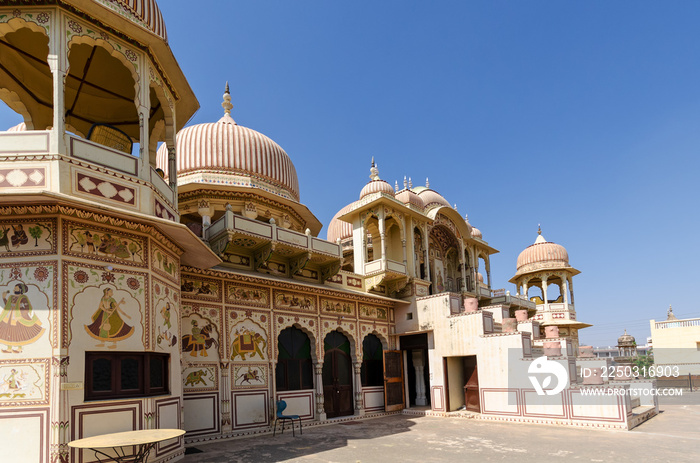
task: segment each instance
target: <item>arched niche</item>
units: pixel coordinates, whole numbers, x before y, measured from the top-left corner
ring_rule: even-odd
[[[20,18],[14,18],[7,22],[0,24],[0,98],[13,110],[21,115],[28,130],[45,130],[53,125],[53,78],[48,61],[49,47],[49,39],[44,28]]]
[[[399,262],[403,262],[403,231],[401,222],[392,217],[387,218],[389,219],[385,219],[385,238],[387,254],[387,259]]]
[[[139,77],[135,66],[124,54],[117,50],[107,41],[86,36],[74,36],[68,44],[68,70],[65,80],[65,114],[66,124],[70,124],[82,133],[87,134],[94,123],[109,124],[124,132],[134,141],[140,141],[140,126],[137,108],[139,104]]]

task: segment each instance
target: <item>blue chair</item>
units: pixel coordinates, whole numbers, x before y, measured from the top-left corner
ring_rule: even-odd
[[[303,434],[301,423],[301,418],[297,415],[284,415],[283,413],[287,406],[286,402],[283,400],[278,400],[276,403],[276,417],[274,425],[273,436],[274,437],[276,433],[277,422],[281,420],[282,422],[282,433],[284,432],[285,422],[290,420],[292,428],[293,436],[295,436],[294,425],[295,420],[297,420],[299,424],[300,434]]]

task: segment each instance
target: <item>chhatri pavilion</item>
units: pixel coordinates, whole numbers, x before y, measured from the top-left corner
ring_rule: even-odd
[[[285,400],[289,414],[299,415],[304,426],[389,413],[466,414],[484,419],[630,430],[659,411],[655,399],[616,395],[586,396],[585,391],[603,387],[624,391],[649,389],[653,383],[642,379],[605,379],[599,375],[611,360],[595,358],[587,347],[579,345],[579,330],[591,325],[578,321],[572,281],[577,274],[564,247],[541,236],[518,256],[512,290],[498,289],[491,276],[491,256],[499,251],[427,181],[424,186],[388,184],[372,161],[368,183],[339,185],[358,190],[358,200],[339,209],[322,238],[322,224],[303,203],[293,157],[264,134],[237,124],[228,84],[224,93],[220,120],[185,127],[199,104],[167,41],[166,27],[155,0],[50,0],[28,2],[0,1],[0,99],[23,118],[21,123],[0,133],[0,379],[0,444],[7,462],[93,462],[93,453],[67,447],[72,440],[119,431],[182,428],[185,436],[158,443],[148,461],[180,460],[186,443],[272,432],[278,400]],[[561,384],[557,394],[544,395],[532,373],[546,363]]]

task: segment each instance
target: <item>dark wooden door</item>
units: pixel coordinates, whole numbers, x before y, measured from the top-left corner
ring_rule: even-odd
[[[465,393],[465,402],[467,410],[481,413],[480,405],[479,384],[478,378],[477,357],[475,356],[465,357],[465,376],[467,380],[464,387]]]
[[[403,358],[402,351],[383,351],[384,361],[384,378],[385,400],[385,411],[395,411],[405,408],[404,386],[403,379]]]
[[[324,403],[325,412],[329,418],[353,414],[353,386],[352,363],[350,353],[350,344],[348,338],[338,331],[332,331],[326,337],[324,341],[325,354],[322,375],[323,379]]]

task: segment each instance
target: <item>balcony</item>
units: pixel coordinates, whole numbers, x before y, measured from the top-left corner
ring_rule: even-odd
[[[311,236],[310,232],[302,233],[280,227],[272,220],[266,223],[244,217],[227,210],[224,215],[205,230],[204,237],[208,240],[213,251],[219,255],[223,260],[239,266],[244,266],[256,271],[266,269],[272,273],[280,273],[290,276],[298,275],[303,277],[317,279],[320,283],[339,272],[342,259],[341,245]],[[278,263],[270,271],[270,265],[273,261]]]
[[[155,216],[179,223],[179,215],[176,206],[176,193],[148,163],[144,164],[139,158],[70,134],[65,134],[65,153],[53,153],[50,146],[51,131],[31,130],[22,132],[0,132],[0,172],[4,180],[0,183],[0,191],[24,196],[49,192],[72,196],[134,212]]]
[[[400,291],[408,284],[409,278],[407,272],[406,266],[402,263],[390,260],[383,260],[379,259],[364,264],[365,286],[367,290],[381,290],[382,286],[390,295]]]

